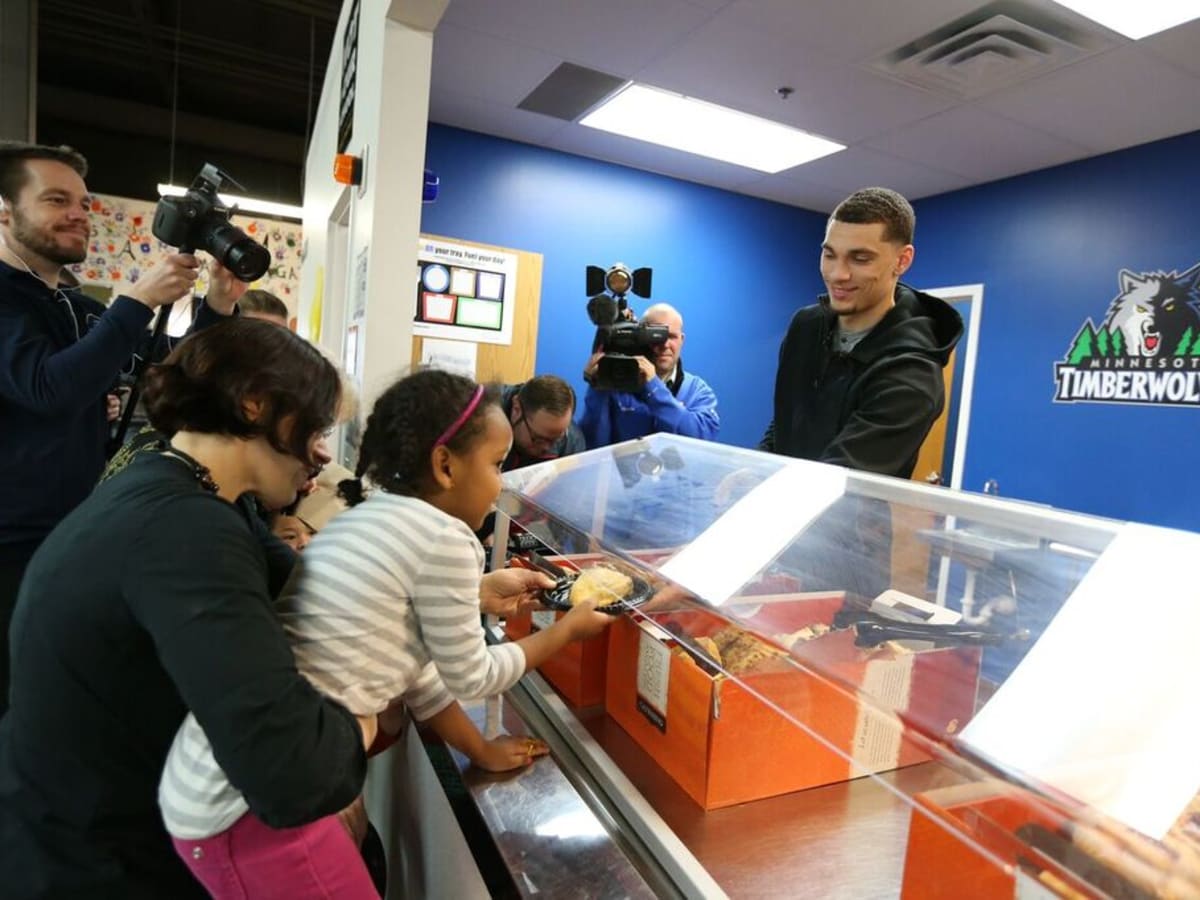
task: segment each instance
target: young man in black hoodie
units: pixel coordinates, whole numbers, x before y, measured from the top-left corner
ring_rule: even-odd
[[[829,217],[819,267],[828,292],[794,315],[781,347],[774,396],[774,415],[759,449],[800,458],[833,463],[854,469],[905,478],[912,476],[921,445],[946,404],[942,371],[963,331],[961,316],[944,301],[909,287],[898,280],[913,263],[915,215],[907,200],[894,191],[878,187],[859,190],[840,203]],[[844,588],[871,599],[888,585],[890,573],[890,516],[886,504],[846,497],[827,512],[830,523],[793,552],[793,560],[807,560],[810,587]]]
[[[911,477],[920,447],[945,403],[942,370],[962,333],[962,318],[945,302],[899,282],[912,263],[915,216],[909,203],[894,190],[866,187],[841,202],[831,215],[822,247],[821,274],[829,292],[794,315],[781,347],[774,397],[774,417],[760,445],[762,450],[905,478]]]

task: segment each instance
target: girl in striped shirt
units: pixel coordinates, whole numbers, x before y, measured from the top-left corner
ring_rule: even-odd
[[[367,423],[355,480],[342,485],[351,509],[334,519],[307,547],[276,606],[301,671],[317,687],[358,715],[378,714],[401,697],[412,713],[481,766],[499,771],[527,764],[545,748],[528,738],[503,737],[486,742],[455,701],[499,694],[570,641],[592,636],[613,620],[587,605],[576,607],[551,626],[515,643],[486,645],[479,612],[512,612],[535,603],[536,592],[553,584],[539,573],[508,568],[482,577],[483,551],[474,534],[500,494],[500,471],[513,434],[496,392],[461,376],[425,369],[403,378],[380,396]],[[276,831],[258,821],[235,786],[227,782],[200,726],[189,715],[175,739],[160,783],[159,804],[179,855],[214,897],[373,898],[377,895],[350,835],[321,823]],[[363,479],[373,486],[364,498]]]

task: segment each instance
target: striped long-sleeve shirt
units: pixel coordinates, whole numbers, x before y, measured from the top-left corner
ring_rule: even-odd
[[[293,647],[297,667],[316,686],[360,716],[379,712],[402,695],[418,720],[428,719],[457,698],[470,699],[503,692],[524,674],[525,656],[516,644],[486,645],[480,624],[479,593],[483,551],[467,524],[418,499],[379,492],[331,522],[304,551],[276,609]],[[159,788],[159,801],[169,833],[184,840],[207,837],[229,828],[248,808],[236,786],[229,783],[196,719],[187,716],[171,748]]]

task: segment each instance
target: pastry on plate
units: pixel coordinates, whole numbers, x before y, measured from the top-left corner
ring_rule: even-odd
[[[630,576],[609,567],[597,565],[582,571],[571,586],[569,596],[572,606],[591,601],[597,608],[614,604],[626,599],[631,595],[633,588],[633,581]]]

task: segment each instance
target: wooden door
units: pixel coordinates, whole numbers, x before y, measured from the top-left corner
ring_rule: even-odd
[[[925,598],[931,557],[930,546],[917,537],[918,530],[931,528],[935,523],[935,514],[909,507],[892,505],[892,587],[914,596]],[[947,425],[953,394],[955,366],[958,350],[955,349],[943,370],[945,404],[942,412],[934,423],[920,450],[911,480],[924,483],[932,473],[941,477],[947,437]]]

